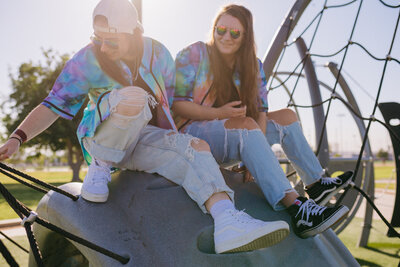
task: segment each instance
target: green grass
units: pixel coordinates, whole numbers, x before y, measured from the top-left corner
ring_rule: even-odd
[[[14,197],[23,203],[31,209],[35,209],[38,203],[43,196],[43,193],[30,188],[0,173],[0,181],[10,192]],[[56,172],[36,171],[28,173],[28,174],[33,177],[41,180],[47,183],[57,186],[70,182],[72,178],[72,171],[62,172]],[[17,218],[18,216],[8,204],[2,196],[0,198],[0,220],[6,219]],[[84,177],[85,173],[81,172],[79,177]]]
[[[366,248],[356,247],[359,238],[361,233],[361,226],[364,219],[358,218],[354,218],[351,222],[339,235],[339,237],[359,263],[362,266],[372,266],[397,267],[400,260],[400,240],[397,238],[390,238],[386,236],[387,226],[381,220],[373,220],[372,225],[373,227],[370,233],[368,246]],[[396,228],[397,231],[400,231],[400,228]]]
[[[397,180],[396,179],[396,173],[393,173],[394,168],[395,170],[395,166],[394,162],[388,162],[384,164],[374,164],[374,170],[375,178],[376,180],[387,179],[391,179],[393,176],[393,181]]]
[[[395,183],[390,183],[389,185],[386,183],[375,183],[375,188],[384,189],[395,190]]]
[[[6,239],[0,239],[3,243],[8,249],[11,254],[19,266],[28,266],[29,258],[29,254],[22,250],[14,244],[9,241]],[[12,240],[17,243],[24,248],[28,250],[29,250],[29,244],[28,240],[26,236],[19,236],[15,237],[12,237]],[[9,266],[6,261],[2,256],[0,253],[0,266]]]

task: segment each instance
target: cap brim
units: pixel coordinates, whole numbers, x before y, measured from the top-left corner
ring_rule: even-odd
[[[95,25],[93,25],[93,27],[94,31],[98,32],[115,33],[125,33],[134,34],[134,30],[125,28],[121,28],[117,30],[116,28],[112,27],[103,27]],[[137,20],[137,24],[135,29],[138,28],[143,34],[144,30],[142,24],[138,21]]]

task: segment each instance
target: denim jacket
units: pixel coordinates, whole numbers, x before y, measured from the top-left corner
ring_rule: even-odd
[[[208,93],[213,81],[212,73],[210,75],[210,59],[207,49],[207,45],[203,42],[196,42],[183,49],[178,53],[175,61],[176,69],[176,79],[174,101],[190,101],[201,105],[212,106],[215,101]],[[267,83],[261,62],[258,58],[259,68],[258,83],[260,104],[259,105],[259,112],[268,111],[267,95],[268,93],[266,86]],[[175,120],[179,130],[183,130],[181,128],[187,125],[189,121],[176,115]],[[234,72],[233,81],[237,89],[240,88],[239,72]]]
[[[78,138],[81,144],[85,160],[90,164],[91,160],[90,156],[82,144],[82,138],[87,137],[93,137],[96,129],[102,122],[110,116],[110,112],[108,102],[108,98],[112,89],[122,88],[123,86],[111,78],[102,71],[93,51],[93,44],[89,44],[74,55],[66,64],[56,81],[50,93],[44,100],[42,104],[64,118],[71,119],[77,114],[88,95],[89,101],[77,131]],[[174,61],[166,47],[160,43],[150,38],[144,37],[144,50],[141,64],[139,71],[143,79],[151,89],[156,97],[158,104],[158,116],[157,126],[167,129],[176,129],[169,107],[172,103],[173,99],[175,79],[175,74]],[[121,65],[129,81],[132,81],[132,75],[128,66],[121,61],[116,62]]]

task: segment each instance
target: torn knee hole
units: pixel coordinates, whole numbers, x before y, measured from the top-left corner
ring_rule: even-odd
[[[135,104],[128,104],[121,102],[117,105],[116,110],[113,112],[124,116],[133,116],[138,115],[143,109],[145,104],[144,100],[143,102]]]
[[[197,138],[193,138],[190,143],[190,144],[193,148],[194,149],[199,152],[202,151],[210,151],[210,148],[207,142],[203,140],[201,140]]]
[[[138,87],[129,86],[131,87],[126,87],[121,89],[113,90],[110,96],[110,108],[112,113],[117,113],[124,116],[134,116],[139,114],[143,109],[149,98],[148,93],[144,90]]]
[[[224,125],[225,129],[245,129],[250,130],[259,129],[259,127],[256,121],[250,117],[245,117],[243,118],[232,118],[225,121]]]
[[[176,142],[177,142],[176,138],[177,138],[176,132],[172,131],[170,132],[164,136],[166,144],[170,146],[171,147],[175,148],[176,146]]]

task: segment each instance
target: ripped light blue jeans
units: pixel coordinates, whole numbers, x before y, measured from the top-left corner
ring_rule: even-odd
[[[211,121],[200,121],[191,123],[186,129],[186,133],[204,140],[210,145],[211,151],[218,163],[225,163],[237,160],[241,160],[253,176],[263,192],[269,204],[276,210],[281,210],[286,208],[280,202],[284,197],[286,193],[294,191],[272,150],[270,145],[277,143],[281,144],[286,154],[307,185],[316,181],[321,177],[322,169],[319,163],[304,137],[298,122],[292,124],[287,126],[282,126],[270,121],[267,124],[266,138],[260,129],[249,130],[245,129],[226,129],[224,126],[226,120],[215,120]]]
[[[109,163],[113,166],[118,168],[142,171],[149,173],[157,173],[177,184],[182,186],[188,194],[199,206],[203,212],[207,212],[204,204],[214,193],[221,192],[226,192],[233,201],[234,197],[233,191],[227,186],[216,162],[210,151],[196,151],[192,146],[192,142],[196,143],[199,139],[187,134],[180,134],[172,130],[167,130],[146,124],[153,118],[147,101],[142,111],[138,115],[131,117],[125,117],[126,121],[125,126],[121,126],[121,121],[116,122],[112,116],[105,120],[98,128],[93,138],[86,138],[82,141],[92,157]],[[117,89],[112,91],[109,99],[110,105],[115,105],[115,99],[119,100],[124,99],[118,93]],[[146,98],[151,102],[151,96]]]

